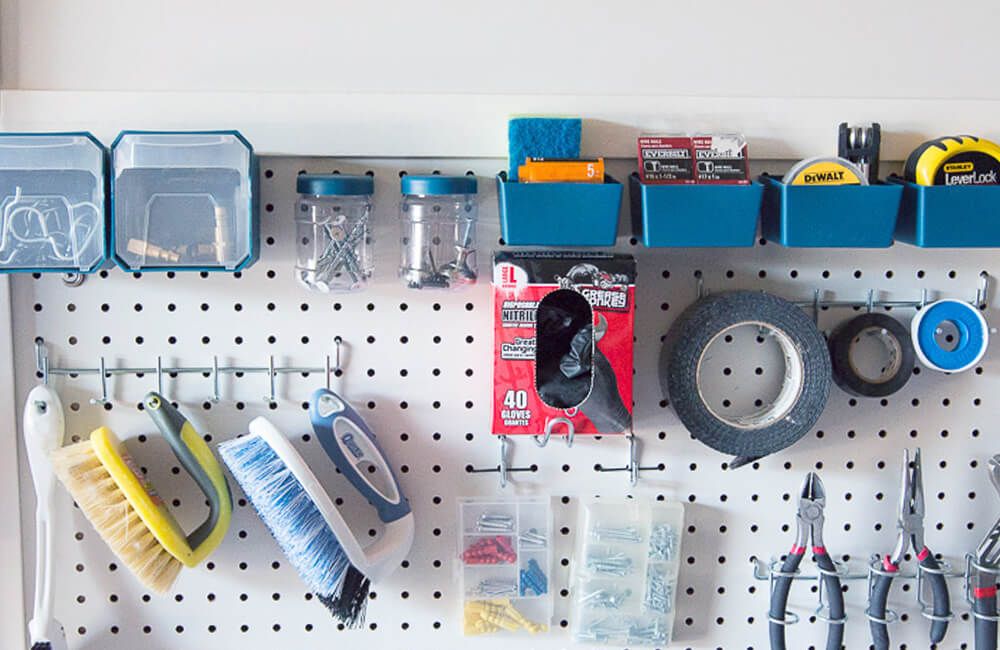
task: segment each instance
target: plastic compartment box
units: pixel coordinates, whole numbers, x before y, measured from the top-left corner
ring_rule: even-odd
[[[573,633],[575,641],[597,645],[666,647],[671,644],[684,517],[683,504],[642,499],[630,499],[623,501],[596,500],[585,506],[581,513],[580,537],[572,592],[573,610]]]
[[[112,146],[112,183],[113,249],[116,263],[127,271],[162,270],[236,271],[246,267],[256,259],[258,250],[257,177],[255,159],[251,145],[236,131],[199,132],[148,132],[122,131]]]
[[[630,177],[630,202],[633,232],[647,247],[752,247],[755,242],[763,192],[762,184],[755,182],[748,185],[728,184],[644,184],[634,172]]]
[[[895,234],[896,240],[922,247],[1000,247],[1000,186],[921,186],[896,177],[890,177],[890,181],[902,187],[903,194]]]
[[[502,172],[497,177],[497,189],[502,238],[509,245],[570,246],[613,246],[616,240],[623,185],[606,174],[604,183],[520,183],[508,180],[506,173]]]
[[[891,246],[903,189],[895,183],[879,183],[865,186],[859,185],[825,186],[790,186],[769,175],[764,175],[759,179],[764,186],[762,214],[762,233],[767,240],[791,247],[832,247],[883,248]]]
[[[107,153],[105,147],[90,134],[80,133],[36,134],[0,133],[0,214],[2,218],[0,229],[0,272],[92,272],[101,266],[106,258],[107,221],[106,188]]]
[[[554,604],[551,581],[552,553],[552,517],[549,497],[498,498],[465,498],[459,500],[459,557],[462,600],[463,631],[465,635],[508,633],[528,634],[547,632],[553,616]]]

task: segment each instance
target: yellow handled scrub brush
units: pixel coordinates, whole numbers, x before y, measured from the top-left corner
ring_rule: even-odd
[[[233,504],[229,487],[221,467],[209,447],[187,419],[158,393],[150,392],[144,399],[145,412],[150,416],[183,468],[190,474],[209,502],[209,517],[188,536],[181,528],[153,487],[139,470],[120,441],[111,430],[102,427],[92,432],[88,440],[54,450],[50,455],[53,470],[97,531],[123,564],[131,570],[145,587],[157,593],[164,593],[169,589],[183,566],[194,567],[206,558],[221,542],[229,526]]]

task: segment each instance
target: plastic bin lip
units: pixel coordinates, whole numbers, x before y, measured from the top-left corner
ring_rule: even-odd
[[[546,187],[600,187],[608,185],[621,185],[621,183],[609,174],[605,173],[603,183],[571,182],[551,182],[525,183],[515,180],[509,180],[508,175],[506,171],[499,171],[496,176],[498,183],[505,186],[520,186],[527,187],[531,186]]]
[[[250,153],[253,153],[253,147],[240,131],[233,129],[205,130],[139,130],[127,129],[119,132],[109,148],[114,150],[125,137],[133,135],[223,135],[235,137],[239,142],[245,146]]]
[[[758,179],[752,179],[747,183],[712,182],[702,183],[647,183],[643,182],[637,171],[632,171],[629,176],[630,180],[634,180],[636,184],[643,188],[703,188],[750,188],[762,185],[764,174]]]

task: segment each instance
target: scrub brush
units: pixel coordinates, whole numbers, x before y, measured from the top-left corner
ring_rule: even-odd
[[[192,477],[209,502],[209,516],[190,536],[184,533],[153,487],[138,468],[114,433],[104,426],[92,432],[88,440],[56,450],[50,456],[56,474],[100,535],[118,557],[149,590],[164,594],[170,587],[183,566],[195,567],[220,544],[229,525],[232,507],[230,491],[221,467],[209,447],[187,419],[159,394],[150,391],[144,399],[144,408],[168,443],[180,464]]]
[[[57,394],[47,386],[41,385],[32,389],[28,396],[23,415],[23,428],[24,442],[36,497],[36,562],[33,618],[28,622],[28,631],[31,650],[66,650],[67,644],[62,626],[52,615],[52,590],[53,526],[50,518],[53,512],[56,481],[48,455],[61,446],[64,438],[65,422],[63,409]]]
[[[376,510],[386,529],[377,541],[364,549],[306,462],[283,434],[264,418],[257,417],[249,425],[249,435],[219,444],[220,455],[286,555],[310,589],[338,620],[351,628],[363,624],[370,583],[379,581],[396,569],[410,550],[414,534],[413,515],[387,460],[376,442],[375,436],[360,416],[346,401],[327,389],[319,389],[312,396],[309,410],[315,434],[329,458]]]

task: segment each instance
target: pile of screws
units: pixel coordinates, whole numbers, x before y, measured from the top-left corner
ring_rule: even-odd
[[[547,579],[536,560],[530,558],[527,569],[520,569],[520,596],[525,597],[528,591],[532,591],[538,596],[544,595],[547,591]]]
[[[586,607],[596,609],[620,609],[623,604],[632,592],[628,589],[621,591],[617,591],[610,589],[599,589],[581,597],[579,602]]]
[[[642,538],[637,529],[631,526],[627,527],[603,527],[597,526],[592,529],[592,535],[596,540],[605,541],[640,543]]]
[[[591,555],[586,558],[585,564],[588,569],[596,573],[620,576],[628,575],[632,570],[633,560],[623,552],[612,553],[599,555]]]
[[[513,517],[509,515],[499,514],[484,513],[478,518],[476,526],[478,532],[483,533],[494,533],[513,532],[514,528],[514,521]]]
[[[502,535],[481,538],[467,548],[462,555],[463,562],[467,565],[492,564],[511,564],[516,561],[517,555],[514,549],[512,537]]]
[[[659,619],[646,620],[634,617],[610,616],[595,621],[589,626],[577,634],[577,641],[589,642],[606,643],[616,640],[621,640],[628,644],[651,645],[666,644],[668,640],[664,626]]]
[[[328,240],[324,251],[316,260],[312,283],[322,290],[328,290],[332,279],[342,273],[347,273],[356,285],[369,275],[362,267],[357,252],[367,235],[367,216],[355,223],[350,231],[345,230],[344,223],[322,225],[323,231]]]
[[[522,549],[527,550],[543,550],[546,546],[546,538],[538,532],[536,528],[532,528],[527,531],[521,533],[519,537],[519,544]]]
[[[508,580],[497,578],[490,578],[480,581],[471,594],[478,597],[493,598],[512,596],[516,596],[518,591],[516,582],[513,580]]]
[[[644,602],[644,606],[647,611],[653,612],[661,614],[665,614],[672,610],[673,602],[673,589],[664,571],[651,566],[647,573],[647,577],[646,592]]]
[[[664,524],[657,524],[652,527],[649,542],[649,559],[653,561],[672,561],[676,554],[678,540],[678,536],[670,525]]]

